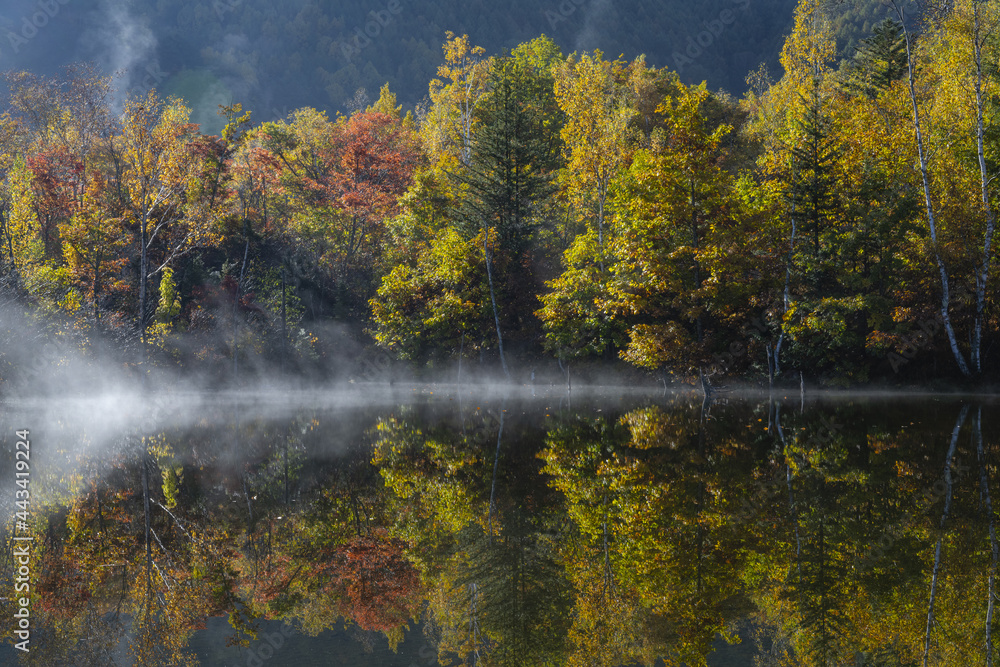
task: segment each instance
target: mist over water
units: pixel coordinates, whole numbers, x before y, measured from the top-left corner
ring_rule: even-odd
[[[183,636],[202,665],[245,664],[249,655],[267,655],[267,634],[288,630],[277,655],[309,667],[327,664],[323,647],[335,647],[360,665],[398,659],[402,665],[454,649],[468,616],[467,582],[477,582],[478,619],[491,651],[510,651],[529,662],[568,657],[574,645],[550,641],[575,627],[581,642],[588,631],[575,620],[599,589],[605,559],[617,589],[634,601],[615,612],[643,619],[650,608],[690,610],[709,642],[708,665],[748,667],[772,643],[795,655],[809,655],[815,596],[852,622],[829,635],[846,650],[867,650],[867,609],[908,595],[894,631],[901,654],[921,649],[933,552],[924,527],[940,524],[945,496],[950,499],[944,536],[954,546],[989,533],[977,506],[984,490],[979,461],[996,453],[996,399],[849,393],[765,396],[732,392],[707,402],[694,392],[665,392],[660,388],[471,385],[357,382],[306,390],[169,390],[84,397],[6,398],[0,423],[5,450],[14,429],[30,428],[37,513],[71,518],[72,532],[54,517],[51,530],[95,592],[89,602],[77,598],[72,580],[43,586],[44,596],[62,596],[55,608],[79,618],[85,608],[115,599],[115,582],[83,556],[102,542],[96,534],[81,542],[74,531],[88,532],[97,497],[121,525],[106,527],[107,539],[142,536],[142,465],[151,466],[153,529],[171,559],[153,553],[167,583],[201,567],[176,519],[203,544],[225,544],[241,600],[254,604],[264,633],[240,650],[224,646],[234,632],[223,616],[193,599],[179,600],[188,615],[209,614],[207,628]],[[963,582],[941,581],[936,611],[943,628],[931,636],[946,666],[976,656],[976,625],[961,616],[985,604],[982,549],[947,550],[947,568]],[[347,549],[383,549],[397,581],[362,604],[341,587],[315,588],[315,581],[336,581]],[[144,575],[141,538],[134,551],[120,552],[140,594]],[[415,614],[395,657],[388,651],[387,635],[403,614]],[[289,582],[296,595],[268,612],[268,581]],[[519,636],[505,629],[510,582],[518,581]],[[143,634],[107,626],[122,655]],[[7,510],[12,472],[4,458],[0,494]],[[736,627],[744,646],[730,648],[715,633]],[[657,646],[678,648],[669,637],[638,625]],[[299,567],[320,568],[325,577],[286,578]],[[789,607],[780,613],[766,604],[775,595],[787,596]],[[956,429],[952,478],[941,482]],[[889,593],[870,577],[900,577]],[[39,652],[50,649],[74,637],[53,634]],[[415,566],[430,567],[421,585],[409,574]],[[154,587],[164,596],[174,595],[154,570]],[[51,611],[39,612],[36,623],[45,628]],[[993,491],[996,481],[989,467],[984,482]],[[305,628],[326,628],[311,640]],[[323,612],[322,600],[341,601]],[[929,500],[912,505],[925,490]]]

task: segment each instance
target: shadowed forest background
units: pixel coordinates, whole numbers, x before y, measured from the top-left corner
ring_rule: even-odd
[[[635,368],[663,379],[800,379],[827,385],[989,381],[997,326],[993,261],[1000,9],[995,2],[900,4],[869,2],[724,2],[675,5],[571,3],[523,12],[486,5],[468,34],[440,32],[448,6],[401,2],[334,18],[314,4],[265,11],[254,2],[62,6],[33,33],[12,19],[3,56],[31,69],[7,71],[8,107],[0,119],[3,321],[0,325],[0,379],[7,384],[38,376],[42,367],[111,366],[132,375],[178,367],[222,382],[271,370],[320,378],[373,378],[372,368],[427,374],[462,361],[470,371],[526,380],[536,367],[553,377],[574,368]],[[95,63],[56,68],[58,51],[31,55],[76,18],[85,28],[66,45]],[[100,35],[128,35],[129,52],[107,48]],[[374,21],[368,42],[352,39]]]
[[[408,109],[428,96],[427,82],[436,76],[445,30],[467,35],[493,55],[546,33],[565,52],[599,50],[631,59],[645,52],[651,65],[681,67],[685,83],[708,81],[711,88],[723,88],[737,95],[744,91],[747,71],[763,61],[776,70],[782,42],[791,29],[794,0],[625,1],[585,0],[503,3],[413,0],[400,0],[390,12],[388,1],[338,3],[301,0],[277,3],[260,0],[163,1],[75,0],[58,5],[57,13],[32,39],[23,41],[24,17],[31,18],[39,6],[27,1],[6,3],[0,14],[0,62],[4,69],[24,69],[53,76],[67,62],[94,61],[107,73],[123,71],[124,87],[156,85],[162,95],[182,95],[207,133],[220,132],[217,105],[236,101],[253,110],[256,122],[278,120],[301,106],[347,113],[356,91],[364,87],[371,95],[387,82]],[[878,0],[838,4],[835,22],[841,53],[849,53],[885,13]],[[725,27],[691,63],[684,60],[690,42],[726,9],[740,11],[740,20]],[[355,42],[358,30],[374,19],[382,18],[377,35]]]

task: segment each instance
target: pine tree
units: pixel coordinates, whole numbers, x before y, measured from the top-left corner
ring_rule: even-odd
[[[535,210],[553,190],[551,175],[556,156],[531,97],[530,77],[510,57],[496,60],[490,75],[489,92],[480,109],[468,168],[456,177],[468,189],[460,210],[461,226],[468,236],[482,235],[485,262],[501,360],[505,373],[509,375],[504,357],[500,310],[494,273],[499,264],[501,269],[518,261],[523,254],[536,223]]]
[[[845,64],[847,80],[843,86],[851,93],[875,98],[881,92],[889,89],[894,82],[903,78],[907,72],[907,59],[906,46],[902,24],[888,17],[873,29],[872,36],[863,41],[852,59]]]
[[[835,169],[838,157],[829,118],[824,115],[818,83],[815,83],[809,100],[805,100],[805,111],[798,123],[798,141],[791,148],[793,167],[791,179],[786,193],[792,213],[800,230],[811,237],[813,242],[813,262],[819,262],[821,247],[821,239],[826,223],[836,207],[836,185]]]

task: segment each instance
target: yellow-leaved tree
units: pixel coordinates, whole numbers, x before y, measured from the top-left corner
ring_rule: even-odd
[[[566,62],[556,68],[555,93],[560,107],[567,117],[562,133],[565,157],[571,178],[570,185],[571,197],[584,209],[594,208],[598,246],[603,249],[606,209],[612,180],[626,167],[630,156],[629,125],[637,113],[631,102],[625,74],[625,63],[618,61],[605,61],[599,50],[591,54],[584,54],[578,58],[570,56]]]
[[[459,37],[449,31],[444,45],[445,61],[438,69],[439,79],[433,80],[430,85],[431,108],[423,129],[425,146],[433,164],[449,156],[467,166],[471,159],[473,137],[474,113],[477,105],[487,91],[487,81],[491,59],[484,59],[485,49],[472,44],[467,34]]]
[[[115,177],[111,183],[126,228],[133,237],[138,254],[138,296],[136,320],[144,351],[148,327],[155,308],[148,295],[148,282],[179,258],[196,248],[216,240],[209,218],[188,215],[185,188],[188,171],[194,166],[189,157],[188,142],[197,129],[189,123],[189,110],[178,100],[161,100],[153,89],[144,95],[132,97],[127,101],[120,122],[120,132],[111,139],[109,149]]]

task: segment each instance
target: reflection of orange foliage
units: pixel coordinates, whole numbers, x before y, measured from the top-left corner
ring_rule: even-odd
[[[249,572],[246,576],[253,579],[253,586],[251,594],[253,601],[263,609],[267,607],[276,601],[289,590],[305,569],[303,565],[295,565],[287,554],[272,554],[267,560],[263,577],[251,577]]]
[[[403,554],[404,542],[377,533],[369,536],[359,536],[337,549],[334,559],[337,566],[333,581],[348,607],[344,612],[365,631],[388,631],[403,625],[416,615],[420,603],[419,594],[419,578],[416,570]]]
[[[89,588],[79,570],[63,558],[50,554],[43,558],[40,578],[37,588],[40,610],[53,616],[67,619],[73,617],[91,596]]]

